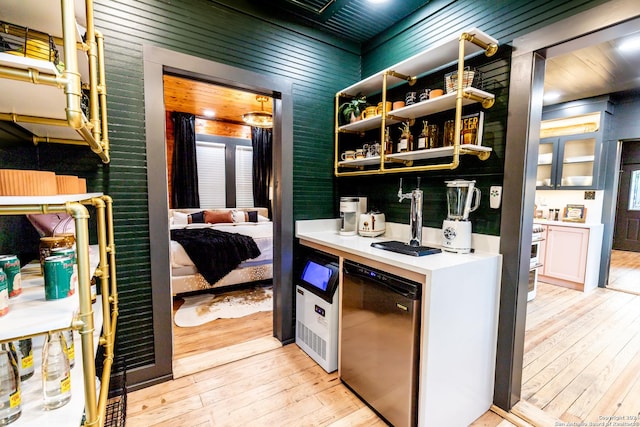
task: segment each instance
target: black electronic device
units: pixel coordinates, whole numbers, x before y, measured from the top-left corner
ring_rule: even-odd
[[[298,280],[298,285],[317,295],[326,301],[331,303],[338,284],[338,277],[339,267],[337,261],[329,257],[319,253],[314,253],[307,256],[304,262],[304,266]]]

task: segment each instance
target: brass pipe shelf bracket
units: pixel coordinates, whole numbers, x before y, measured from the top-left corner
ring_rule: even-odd
[[[396,72],[392,70],[389,70],[384,73],[388,75],[398,78],[402,80],[406,80],[408,82],[409,86],[413,86],[417,81],[417,77],[415,76],[409,76],[399,73]]]
[[[474,34],[462,33],[460,38],[470,42],[476,45],[485,50],[485,54],[488,58],[492,56],[498,51],[498,45],[494,43],[486,43],[481,40],[476,38]]]
[[[482,107],[486,109],[490,108],[494,105],[495,101],[495,98],[485,98],[472,93],[466,92],[464,92],[463,95],[464,98],[470,99],[475,101],[481,103]]]

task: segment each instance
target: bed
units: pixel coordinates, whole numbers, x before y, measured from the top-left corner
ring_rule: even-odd
[[[272,279],[273,275],[273,223],[267,218],[268,212],[266,208],[230,208],[228,209],[171,209],[169,221],[170,225],[171,283],[173,296],[190,292]],[[210,279],[221,275],[217,268],[224,263],[223,272],[233,268],[218,280]],[[240,256],[238,260],[228,260],[229,254],[240,252],[245,256]],[[240,243],[245,246],[238,248],[225,246]],[[198,249],[194,254],[194,245]],[[240,261],[236,266],[234,261]],[[201,265],[200,271],[196,265]]]

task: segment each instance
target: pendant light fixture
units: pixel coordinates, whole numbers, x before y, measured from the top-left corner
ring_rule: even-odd
[[[253,127],[268,128],[272,128],[273,126],[272,114],[268,111],[264,111],[264,102],[266,102],[270,99],[266,96],[258,95],[256,99],[261,105],[261,111],[253,111],[243,114],[242,118],[245,123]]]

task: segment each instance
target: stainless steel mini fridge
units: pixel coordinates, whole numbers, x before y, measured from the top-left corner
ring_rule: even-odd
[[[340,379],[380,415],[396,427],[417,425],[418,380],[421,297],[421,284],[353,262],[345,260],[343,264],[343,281],[340,353]]]

